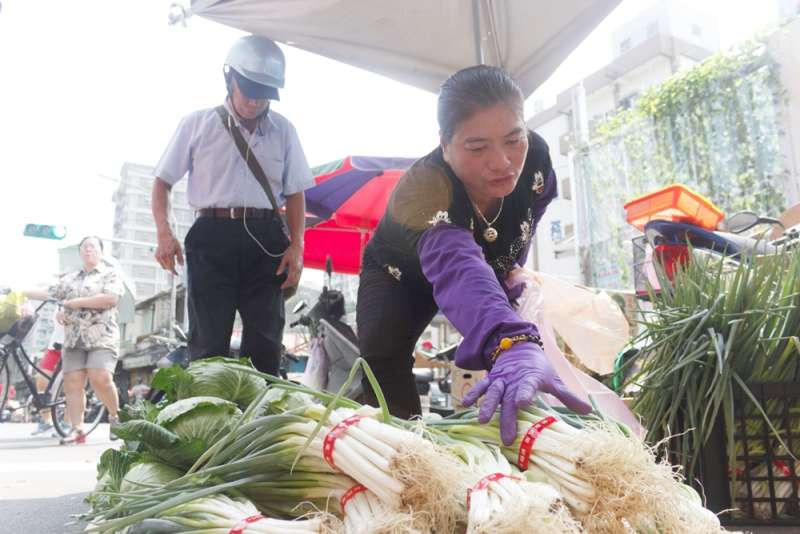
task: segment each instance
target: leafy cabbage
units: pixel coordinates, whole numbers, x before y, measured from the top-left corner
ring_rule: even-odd
[[[189,467],[212,445],[228,432],[242,415],[235,403],[218,398],[207,397],[194,397],[177,401],[160,411],[153,422],[138,419],[115,425],[113,431],[130,445],[137,442],[139,446],[157,458],[173,466],[180,467]]]
[[[140,491],[157,486],[159,487],[182,476],[182,471],[163,463],[157,462],[144,461],[135,464],[130,468],[120,484],[120,492],[125,493]]]
[[[200,396],[211,396],[235,402],[240,408],[245,409],[267,386],[264,380],[248,372],[254,370],[248,359],[237,359],[217,357],[194,361],[185,370],[175,366],[158,372],[152,383],[153,387],[165,391],[169,400],[182,399]]]

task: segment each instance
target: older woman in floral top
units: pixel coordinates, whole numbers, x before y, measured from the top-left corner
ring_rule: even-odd
[[[80,243],[79,250],[84,268],[63,276],[59,282],[48,291],[50,297],[62,301],[64,310],[57,314],[57,319],[65,328],[62,361],[68,418],[72,427],[71,432],[61,443],[83,443],[86,439],[83,431],[84,391],[87,378],[98,397],[108,409],[110,422],[117,422],[118,398],[113,376],[118,357],[119,331],[117,320],[117,304],[124,291],[122,280],[116,269],[103,261],[103,245],[98,237],[85,237]]]

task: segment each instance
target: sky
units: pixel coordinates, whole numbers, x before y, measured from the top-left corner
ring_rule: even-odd
[[[194,110],[218,105],[226,95],[221,70],[229,46],[244,33],[194,16],[185,27],[167,25],[170,0],[0,0],[0,144],[0,286],[22,288],[48,281],[57,270],[57,249],[90,234],[110,236],[113,222],[112,194],[124,162],[155,165],[181,118]],[[297,128],[309,163],[313,166],[352,154],[415,157],[425,154],[437,144],[436,95],[310,53],[284,46],[287,59],[286,86],[273,108],[288,117]],[[625,0],[525,103],[528,117],[536,99],[550,102],[555,95],[611,60],[611,31],[635,17],[658,0]],[[693,0],[692,7],[715,15],[723,48],[745,38],[774,19],[776,10],[773,0]],[[66,225],[68,237],[62,242],[22,237],[25,223]]]

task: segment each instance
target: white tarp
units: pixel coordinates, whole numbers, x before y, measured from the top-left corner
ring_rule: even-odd
[[[172,17],[172,23],[196,15],[377,73],[428,91],[438,92],[440,83],[456,70],[479,63],[503,66],[519,82],[526,96],[530,95],[610,12],[621,0],[194,0],[182,16]]]

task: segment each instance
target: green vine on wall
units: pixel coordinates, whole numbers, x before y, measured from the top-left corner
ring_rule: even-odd
[[[782,94],[777,63],[769,54],[763,36],[742,44],[730,51],[716,54],[691,69],[678,73],[665,82],[646,91],[631,109],[619,111],[596,127],[591,142],[577,151],[575,162],[576,175],[583,190],[581,206],[581,242],[586,250],[590,283],[605,287],[628,287],[632,286],[631,273],[630,229],[625,222],[623,204],[627,200],[672,183],[683,183],[703,194],[729,214],[746,208],[763,214],[776,215],[786,207],[782,180],[786,172],[780,148],[779,122]]]

